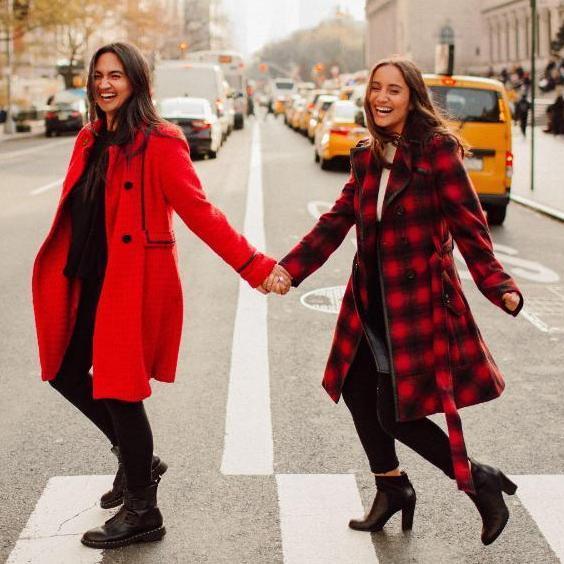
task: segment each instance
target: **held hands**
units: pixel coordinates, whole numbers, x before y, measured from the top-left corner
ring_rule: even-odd
[[[514,292],[506,293],[501,297],[505,306],[508,310],[512,312],[516,310],[520,303],[520,296]]]
[[[257,289],[263,294],[267,294],[273,292],[284,296],[289,290],[291,286],[291,276],[280,264],[276,264],[270,274]]]

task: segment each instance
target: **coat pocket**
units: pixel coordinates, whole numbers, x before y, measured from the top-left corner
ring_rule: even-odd
[[[461,294],[459,289],[456,286],[447,272],[443,270],[442,275],[443,297],[444,304],[451,312],[458,316],[463,315],[467,309],[465,301]]]
[[[145,238],[145,247],[172,247],[175,243],[175,236],[173,231],[169,230],[144,230]]]

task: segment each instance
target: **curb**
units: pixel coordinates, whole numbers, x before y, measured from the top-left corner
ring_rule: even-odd
[[[513,194],[511,194],[510,199],[522,205],[532,209],[550,217],[559,221],[564,222],[564,212],[558,210],[549,206],[542,204],[521,196]]]
[[[36,132],[21,133],[17,133],[5,135],[0,135],[0,143],[12,140],[16,140],[40,137],[45,135],[45,131],[34,131]]]

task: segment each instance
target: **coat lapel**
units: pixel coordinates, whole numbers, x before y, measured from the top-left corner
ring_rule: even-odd
[[[411,152],[408,146],[400,145],[396,152],[391,173],[389,179],[383,204],[382,213],[383,218],[386,210],[390,205],[408,186],[411,180],[412,172],[412,163]]]

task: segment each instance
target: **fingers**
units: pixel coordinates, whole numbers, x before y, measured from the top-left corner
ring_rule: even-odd
[[[270,274],[263,282],[260,287],[264,293],[274,292],[280,295],[285,295],[290,290],[291,284],[291,277],[287,271],[284,268],[277,264],[273,268]]]
[[[518,294],[514,292],[505,293],[502,297],[504,304],[511,312],[516,310],[520,302],[520,298]]]

